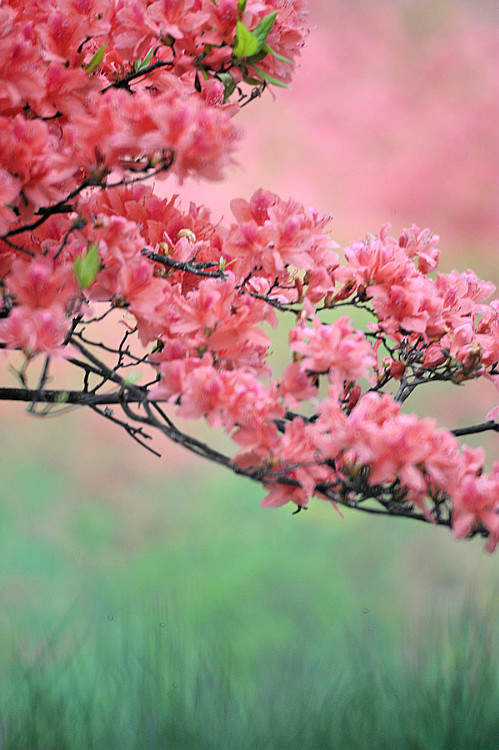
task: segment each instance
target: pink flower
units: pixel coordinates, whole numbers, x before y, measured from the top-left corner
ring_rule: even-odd
[[[373,366],[376,361],[368,342],[360,331],[354,331],[347,317],[343,316],[330,325],[323,325],[316,315],[313,320],[313,330],[303,325],[291,329],[289,336],[290,346],[293,350],[304,357],[301,361],[302,369],[316,373],[328,373],[329,382],[337,389],[342,388],[344,381],[350,382],[366,375],[368,367]]]
[[[22,349],[28,358],[39,352],[43,352],[52,356],[59,356],[64,352],[63,345],[70,326],[70,319],[65,314],[61,307],[41,308],[34,308],[25,305],[13,308],[8,318],[0,321],[0,341],[4,342],[8,348]]]
[[[491,534],[487,547],[488,551],[493,551],[499,539],[499,478],[493,475],[477,476],[469,475],[464,478],[454,494],[453,501],[452,527],[455,538],[461,538],[465,537],[480,526],[484,527]]]
[[[222,179],[224,168],[231,163],[231,154],[241,136],[241,132],[224,109],[209,107],[185,85],[170,73],[162,73],[164,90],[154,96],[140,89],[132,97],[127,91],[112,89],[103,94],[97,93],[88,98],[87,112],[73,115],[68,132],[80,162],[90,169],[118,167],[126,163],[126,157],[146,156],[153,159],[164,152],[174,151],[173,171],[182,179],[195,174],[214,180]]]
[[[87,98],[92,90],[97,90],[99,85],[94,78],[89,77],[83,68],[69,68],[58,62],[53,62],[46,68],[44,114],[51,117],[57,113],[62,113],[69,119],[84,111]]]
[[[261,501],[261,507],[281,507],[289,502],[293,502],[299,507],[303,507],[307,505],[309,497],[307,490],[301,487],[296,487],[278,483],[273,486],[267,483],[264,486],[268,489],[272,487],[266,496]]]
[[[159,399],[165,399],[174,403],[178,401],[182,395],[186,386],[188,374],[200,365],[200,358],[192,357],[187,357],[183,358],[184,352],[182,346],[176,342],[172,342],[172,346],[165,352],[166,346],[164,349],[165,361],[161,362],[159,368],[161,376],[160,383],[152,394]]]
[[[381,399],[374,394],[366,394],[350,414],[349,421],[352,449],[359,463],[371,467],[370,482],[374,484],[381,484],[392,481],[398,477],[404,485],[418,493],[424,492],[425,484],[421,470],[428,454],[428,443],[433,433],[435,423],[431,420],[421,420],[413,415],[400,415],[396,403],[391,404],[387,393]],[[388,406],[386,415],[379,412],[382,401]]]
[[[428,338],[440,337],[445,331],[445,324],[441,312],[441,302],[432,295],[431,284],[422,277],[417,277],[403,283],[389,285],[385,284],[367,287],[367,295],[373,299],[373,305],[382,330],[393,335],[400,331],[406,334],[422,334]]]
[[[212,427],[220,427],[224,425],[223,412],[225,408],[226,396],[223,378],[211,364],[201,365],[191,370],[182,389],[181,404],[177,412],[178,416],[184,418],[198,418],[204,416]]]
[[[279,383],[279,392],[290,408],[298,409],[300,406],[300,401],[304,401],[316,397],[318,393],[317,387],[312,383],[310,378],[299,362],[293,362],[287,366]]]
[[[39,56],[33,24],[18,22],[16,18],[16,10],[4,5],[0,10],[0,56],[3,62],[0,74],[0,112],[12,107],[20,109],[27,100],[38,101],[43,95],[45,71],[43,63]]]
[[[13,203],[19,194],[21,189],[21,183],[19,179],[10,174],[7,170],[0,168],[0,234],[7,232],[12,224],[16,221],[16,216],[13,210],[7,204]]]
[[[281,476],[299,482],[299,487],[284,484],[272,486],[269,482],[265,484],[267,489],[271,487],[270,492],[260,504],[264,507],[282,505],[290,501],[301,507],[307,504],[309,498],[316,493],[316,484],[327,480],[331,475],[331,470],[322,464],[316,442],[316,427],[306,423],[300,418],[296,418],[291,422],[286,424],[284,433],[273,450],[270,466],[270,473],[275,474],[276,478]]]
[[[65,195],[64,184],[76,172],[77,166],[72,161],[63,147],[52,136],[46,123],[38,119],[28,121],[19,113],[14,118],[0,117],[0,151],[2,155],[2,167],[15,178],[15,182],[10,182],[9,191],[13,190],[14,184],[19,185],[23,193],[35,208],[48,205],[50,202],[59,200]]]
[[[414,225],[409,229],[404,229],[399,236],[398,243],[405,251],[408,258],[418,257],[418,269],[422,274],[427,274],[435,270],[439,262],[440,252],[435,246],[439,241],[439,236],[434,234],[427,228],[420,230]]]
[[[29,262],[19,259],[14,261],[11,272],[7,278],[7,282],[10,293],[14,296],[16,304],[25,306],[32,309],[41,308],[48,308],[57,305],[63,308],[69,305],[76,297],[78,293],[78,288],[71,264],[65,264],[55,268],[53,262],[47,258],[38,257]]]
[[[267,191],[259,190],[252,197],[249,203],[240,199],[231,202],[231,207],[238,224],[232,225],[225,249],[237,260],[237,273],[243,277],[261,266],[264,274],[272,279],[277,277],[288,280],[291,267],[312,271],[318,266],[322,266],[327,270],[336,266],[338,261],[338,255],[329,251],[334,245],[324,232],[330,219],[329,215],[321,214],[310,211],[291,199],[286,202],[281,200],[275,195]]]
[[[238,436],[237,443],[248,446],[248,436],[255,430],[259,430],[260,426],[273,420],[280,419],[284,416],[284,408],[278,401],[278,392],[275,384],[271,381],[267,389],[251,372],[240,369],[223,373],[226,390],[225,424],[228,432],[236,427]],[[257,442],[252,444],[252,451],[257,450]]]

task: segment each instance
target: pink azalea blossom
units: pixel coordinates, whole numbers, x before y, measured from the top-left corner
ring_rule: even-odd
[[[61,307],[41,308],[34,309],[29,306],[18,306],[12,311],[7,319],[0,321],[0,340],[10,348],[21,349],[29,359],[38,352],[43,352],[52,356],[68,356],[68,350],[62,348],[70,326],[70,321]]]
[[[490,535],[487,547],[489,551],[493,551],[499,540],[499,478],[496,473],[489,476],[475,476],[471,475],[465,476],[454,494],[452,523],[453,533],[456,538],[464,538],[480,525],[489,531]]]
[[[292,329],[289,335],[290,347],[302,357],[301,362],[302,369],[316,373],[328,373],[329,382],[339,390],[345,380],[349,382],[354,381],[366,375],[369,367],[374,365],[375,360],[369,343],[359,331],[354,332],[347,317],[343,316],[330,325],[323,325],[318,317],[314,317],[312,330],[303,324]]]
[[[46,206],[49,202],[58,200],[64,196],[64,182],[74,175],[77,166],[56,148],[46,123],[39,120],[26,120],[22,115],[17,115],[13,118],[0,117],[0,151],[2,155],[3,168],[15,178],[15,182],[35,207]],[[13,189],[14,182],[10,182],[10,189]]]
[[[283,397],[288,405],[292,408],[299,409],[299,401],[305,401],[317,396],[318,390],[316,386],[312,383],[310,378],[299,362],[292,362],[287,366],[279,383],[279,390],[281,397]]]

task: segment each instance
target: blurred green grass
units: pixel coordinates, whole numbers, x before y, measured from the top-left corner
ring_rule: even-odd
[[[448,531],[409,521],[366,517],[352,511],[342,520],[330,505],[315,499],[307,511],[293,517],[289,508],[260,510],[261,487],[203,464],[180,463],[166,457],[157,463],[166,473],[152,474],[140,449],[130,448],[116,431],[116,441],[106,446],[96,438],[95,454],[85,456],[82,444],[88,439],[83,428],[80,442],[71,433],[71,421],[42,424],[35,422],[27,455],[16,458],[17,446],[22,445],[22,432],[3,446],[0,495],[0,601],[4,623],[20,634],[37,624],[44,629],[51,629],[75,599],[110,601],[140,596],[147,600],[165,593],[188,620],[208,629],[213,621],[223,621],[224,637],[235,639],[242,654],[257,655],[276,642],[302,642],[323,637],[369,617],[385,628],[397,629],[406,621],[418,622],[426,608],[461,601],[471,589],[478,599],[497,587],[497,560],[483,552],[480,540],[456,543]],[[91,421],[88,430],[95,430],[98,423]],[[45,430],[46,440],[36,440]]]
[[[1,748],[173,748],[464,747],[493,747],[478,741],[496,730],[496,630],[487,638],[484,624],[495,626],[497,618],[497,558],[483,553],[481,540],[456,543],[448,531],[404,520],[366,517],[352,511],[342,520],[329,504],[315,500],[307,511],[292,517],[290,508],[261,510],[262,489],[203,463],[191,463],[166,447],[163,460],[151,459],[116,430],[106,433],[99,421],[79,413],[58,420],[36,421],[18,412],[1,441],[0,530],[0,660],[2,675]],[[470,624],[445,641],[446,622],[457,622],[463,607]],[[465,645],[467,628],[473,630],[473,650]],[[365,736],[366,721],[375,743]],[[464,742],[451,744],[458,731]]]
[[[338,639],[331,634],[323,644],[308,642],[306,649],[292,643],[264,658],[248,661],[235,654],[221,636],[186,627],[171,607],[144,610],[136,606],[103,617],[95,612],[77,636],[69,616],[35,654],[27,658],[12,646],[10,665],[2,670],[0,685],[0,737],[3,750],[39,749],[96,750],[126,749],[183,750],[284,750],[330,748],[337,750],[384,748],[396,750],[454,750],[466,747],[487,750],[497,746],[499,727],[499,631],[484,609],[481,614],[465,608],[450,622],[441,617],[430,620],[431,633],[412,638],[403,633],[391,640],[378,628],[357,628]]]

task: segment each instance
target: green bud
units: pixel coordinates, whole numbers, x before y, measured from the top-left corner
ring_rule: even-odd
[[[73,270],[81,288],[84,289],[90,286],[93,282],[100,268],[100,259],[97,244],[93,243],[88,248],[84,257],[80,253],[76,258],[73,264]]]

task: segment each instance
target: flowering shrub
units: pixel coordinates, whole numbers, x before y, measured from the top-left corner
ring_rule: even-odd
[[[0,398],[31,401],[30,410],[43,414],[56,404],[83,404],[126,429],[133,438],[147,446],[147,429],[156,429],[193,452],[261,483],[266,488],[265,507],[294,503],[299,512],[315,494],[334,505],[415,518],[453,527],[455,537],[483,534],[491,551],[499,542],[499,461],[486,473],[484,451],[459,445],[458,436],[498,429],[499,406],[479,424],[452,431],[437,429],[434,420],[401,412],[402,406],[418,386],[443,380],[460,385],[483,376],[499,387],[499,301],[487,302],[495,288],[472,272],[438,274],[438,236],[413,226],[393,238],[386,227],[341,251],[327,233],[329,217],[260,189],[249,199],[232,200],[233,224],[213,224],[207,207],[181,208],[176,197],[159,198],[145,179],[199,176],[216,181],[231,161],[241,132],[233,120],[239,110],[270,86],[287,86],[307,30],[303,0],[189,0],[119,0],[101,5],[88,0],[11,0],[0,7],[0,46],[4,63],[0,103],[0,236],[0,346],[24,353],[18,388],[0,388]],[[178,428],[175,417],[207,420],[213,428],[223,428],[239,448],[229,456]],[[289,332],[290,362],[281,374],[272,372],[269,359],[271,343],[261,323],[276,327],[284,317],[295,322]],[[52,359],[64,358],[82,377],[80,390],[50,389]],[[108,318],[124,330],[119,346],[100,339],[99,323]],[[30,388],[30,364],[43,356],[40,381]],[[356,327],[345,312],[366,320],[365,330]]]

